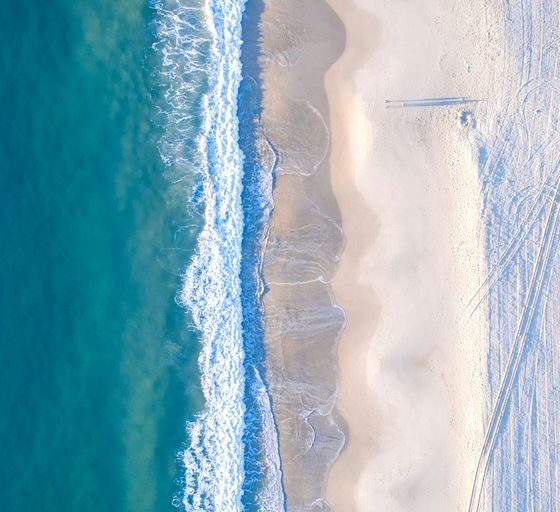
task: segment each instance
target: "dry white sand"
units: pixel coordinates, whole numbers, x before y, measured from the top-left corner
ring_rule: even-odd
[[[347,325],[339,345],[339,393],[337,408],[347,423],[348,443],[330,473],[326,497],[335,511],[466,511],[483,435],[486,337],[483,309],[470,319],[464,311],[484,276],[484,255],[478,231],[480,215],[480,190],[472,127],[476,120],[476,104],[427,107],[386,108],[385,100],[455,97],[486,98],[493,55],[488,48],[488,13],[483,2],[444,0],[329,0],[347,29],[346,51],[327,74],[326,85],[331,113],[332,143],[331,167],[334,191],[341,210],[346,247],[334,284],[335,297],[347,314]]]

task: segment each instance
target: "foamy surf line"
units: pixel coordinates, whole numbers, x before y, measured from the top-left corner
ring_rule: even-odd
[[[243,196],[244,160],[239,141],[238,97],[241,80],[241,31],[245,0],[210,0],[204,1],[163,0],[151,2],[157,12],[155,49],[161,57],[161,79],[165,92],[164,113],[166,133],[160,144],[162,156],[175,182],[195,178],[195,198],[202,202],[204,222],[195,253],[184,275],[180,300],[189,310],[202,342],[199,364],[205,401],[205,408],[188,428],[190,445],[182,452],[185,474],[182,494],[173,502],[190,512],[233,512],[239,510],[279,511],[284,508],[277,437],[269,395],[258,368],[250,362],[259,359],[244,349],[254,347],[254,340],[247,341],[243,332],[244,304],[257,302],[259,297],[243,298],[243,291],[262,288],[242,283],[243,238],[245,229]],[[248,458],[254,456],[267,467],[256,466],[255,474],[247,474]],[[263,197],[258,197],[257,205],[264,209]],[[261,194],[267,187],[255,187],[256,193]],[[247,492],[250,481],[253,492]]]

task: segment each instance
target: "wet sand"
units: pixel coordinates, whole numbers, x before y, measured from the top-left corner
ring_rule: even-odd
[[[270,391],[278,434],[284,486],[288,511],[324,511],[329,509],[324,499],[328,472],[344,443],[344,435],[334,410],[337,389],[336,342],[344,323],[344,314],[334,301],[330,284],[338,263],[343,243],[340,215],[331,187],[329,159],[331,138],[329,114],[324,82],[325,73],[343,51],[344,36],[343,25],[324,0],[265,0],[260,17],[260,82],[262,89],[262,160],[272,162],[274,173],[274,206],[264,252],[263,277],[267,287],[264,299],[265,337],[267,368],[266,380]]]

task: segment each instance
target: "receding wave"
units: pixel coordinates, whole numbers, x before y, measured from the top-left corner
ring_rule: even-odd
[[[268,193],[270,174],[260,183],[258,166],[247,173],[243,169],[247,164],[240,148],[238,98],[241,79],[241,24],[246,0],[158,0],[150,3],[156,11],[154,48],[161,61],[156,83],[163,89],[162,115],[166,130],[160,144],[160,151],[170,179],[175,183],[187,181],[195,188],[190,200],[202,206],[203,224],[195,253],[184,273],[180,301],[190,312],[194,326],[200,334],[202,345],[199,361],[205,406],[194,422],[188,425],[189,444],[182,452],[185,474],[182,494],[174,502],[189,512],[233,512],[239,510],[280,510],[284,508],[277,434],[269,395],[263,379],[258,333],[259,294],[263,293],[259,278],[260,252],[258,248],[261,225],[270,200]],[[244,321],[253,325],[244,331]],[[253,269],[243,270],[243,265],[251,265]]]

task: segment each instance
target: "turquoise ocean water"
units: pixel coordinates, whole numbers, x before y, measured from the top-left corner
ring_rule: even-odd
[[[263,136],[259,132],[260,89],[258,82],[256,19],[261,1],[251,0],[248,17],[245,0],[52,0],[7,0],[0,11],[3,43],[0,50],[0,291],[0,412],[0,511],[164,511],[176,506],[192,512],[277,511],[285,508],[275,419],[267,387],[261,321],[263,229],[270,215],[273,166],[261,160]]]
[[[195,247],[196,217],[187,214],[180,196],[165,175],[157,144],[163,130],[153,120],[158,88],[153,86],[153,67],[158,65],[152,50],[154,10],[144,0],[5,0],[0,11],[0,103],[0,390],[0,508],[3,512],[172,511],[172,496],[182,488],[174,481],[183,472],[175,454],[186,440],[185,424],[203,404],[196,361],[199,343],[186,327],[188,316],[174,301],[181,284],[179,273]]]

